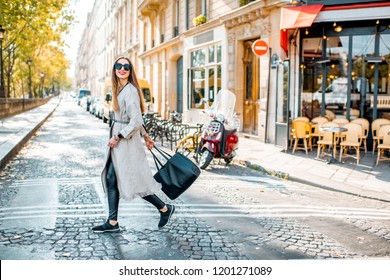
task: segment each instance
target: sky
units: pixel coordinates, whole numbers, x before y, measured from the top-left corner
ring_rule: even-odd
[[[95,0],[69,0],[71,8],[75,10],[75,21],[69,34],[64,37],[66,41],[68,46],[65,50],[66,56],[71,63],[71,67],[68,71],[68,76],[73,78],[76,61],[78,47],[86,24],[87,15],[92,9]]]

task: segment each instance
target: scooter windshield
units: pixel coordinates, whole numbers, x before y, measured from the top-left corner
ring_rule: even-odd
[[[223,114],[226,120],[231,120],[233,119],[235,107],[236,97],[232,92],[228,90],[223,89],[218,92],[218,93],[210,109],[215,113]]]

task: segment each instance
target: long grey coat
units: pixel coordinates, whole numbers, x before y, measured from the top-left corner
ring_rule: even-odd
[[[110,130],[110,138],[115,134],[121,133],[124,137],[115,148],[108,148],[106,159],[102,175],[102,183],[105,191],[107,194],[107,188],[106,177],[109,157],[111,157],[116,175],[119,193],[121,199],[131,200],[138,196],[142,197],[156,193],[161,186],[154,180],[153,175],[146,157],[145,149],[141,141],[142,138],[140,134],[141,130],[144,131],[142,124],[143,122],[140,106],[140,102],[137,90],[133,85],[129,83],[123,88],[118,97],[119,112],[114,112],[115,116],[115,121]]]

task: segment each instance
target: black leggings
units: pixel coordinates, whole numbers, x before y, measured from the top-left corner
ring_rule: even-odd
[[[108,220],[117,220],[119,203],[119,192],[117,186],[117,181],[115,172],[113,164],[110,157],[109,161],[106,176],[107,188],[107,192],[109,211],[109,215]],[[147,201],[153,205],[159,210],[165,207],[165,203],[158,197],[154,193],[153,195],[149,195],[141,198]]]

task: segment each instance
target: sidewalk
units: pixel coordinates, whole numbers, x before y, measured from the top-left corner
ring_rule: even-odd
[[[390,161],[381,161],[375,166],[377,153],[373,154],[369,150],[367,154],[361,151],[361,159],[359,165],[356,165],[356,159],[350,158],[343,158],[344,163],[337,162],[328,165],[324,156],[324,160],[316,160],[317,149],[314,147],[312,152],[309,152],[307,156],[304,151],[296,151],[294,155],[290,149],[286,152],[281,148],[276,147],[272,144],[266,144],[262,142],[245,138],[241,135],[239,144],[237,162],[247,166],[264,171],[269,174],[278,176],[287,179],[331,190],[343,192],[390,202]]]
[[[17,115],[1,119],[0,120],[0,170],[2,170],[11,159],[20,151],[23,146],[39,128],[50,116],[58,106],[61,98],[57,96],[52,98],[49,102],[41,106]]]
[[[246,138],[240,134],[239,147],[237,152],[238,156],[235,162],[260,170],[264,171],[269,174],[323,188],[348,193],[359,196],[368,197],[390,202],[390,162],[382,161],[375,167],[376,154],[362,152],[362,160],[358,166],[355,159],[346,159],[346,163],[338,163],[328,164],[324,161],[316,160],[316,147],[307,155],[301,151],[291,154],[291,150],[285,152],[280,148],[276,147],[272,144],[266,144],[259,141]],[[37,108],[18,115],[0,120],[0,170],[4,167],[9,160],[16,154],[34,133],[45,121],[57,107],[60,101],[59,97],[54,97],[49,103]]]

